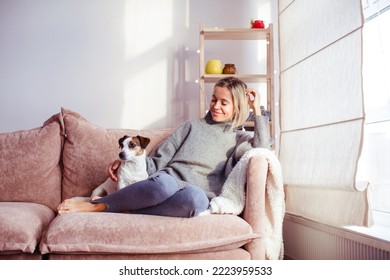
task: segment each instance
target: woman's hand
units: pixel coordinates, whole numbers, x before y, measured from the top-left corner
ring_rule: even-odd
[[[119,160],[114,161],[112,164],[110,164],[108,169],[109,177],[115,182],[119,181],[118,180],[117,176],[117,172],[121,163],[121,161]]]
[[[253,88],[250,88],[246,89],[246,94],[248,97],[248,103],[250,107],[253,111],[254,115],[261,115],[260,94],[258,94]]]

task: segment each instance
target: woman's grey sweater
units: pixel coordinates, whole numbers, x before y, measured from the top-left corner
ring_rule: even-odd
[[[147,159],[148,172],[151,176],[154,172],[164,171],[171,175],[178,180],[181,187],[191,184],[198,186],[205,190],[209,198],[211,198],[219,195],[226,179],[236,163],[245,152],[252,148],[259,147],[270,148],[270,139],[268,131],[268,117],[262,116],[256,116],[255,121],[254,132],[249,132],[231,129],[230,123],[218,123],[213,121],[211,115],[208,113],[204,119],[187,121],[180,126],[166,139],[157,147]]]

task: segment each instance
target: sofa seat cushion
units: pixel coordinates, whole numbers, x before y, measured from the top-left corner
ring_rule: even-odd
[[[0,202],[0,226],[1,230],[0,241],[0,254],[18,253],[22,252],[27,253],[33,253],[38,245],[43,232],[55,216],[54,212],[47,206],[34,203],[12,202]]]
[[[238,216],[228,215],[219,215],[201,216],[193,218],[177,218],[148,215],[138,215],[111,213],[75,213],[57,216],[51,224],[41,241],[40,247],[41,253],[114,253],[149,254],[162,253],[185,253],[228,250],[238,248],[260,235],[253,233],[250,225]]]

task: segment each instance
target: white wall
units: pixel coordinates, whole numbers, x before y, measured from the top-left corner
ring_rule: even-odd
[[[199,23],[203,23],[208,27],[249,27],[250,18],[264,19],[266,24],[273,22],[277,28],[276,1],[266,0],[148,0],[32,0],[0,0],[0,132],[19,130],[40,126],[44,121],[64,107],[80,113],[93,123],[108,128],[151,128],[172,127],[190,118],[198,118],[198,86],[194,81],[198,78]],[[253,47],[248,45],[240,54],[235,62],[253,72],[253,59],[261,59],[252,56]],[[226,58],[230,54],[223,48],[220,53],[209,53]]]

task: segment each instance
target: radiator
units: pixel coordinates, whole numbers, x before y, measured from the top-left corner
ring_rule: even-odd
[[[386,260],[390,259],[390,242],[363,235],[341,228],[333,227],[308,220],[288,214],[286,214],[283,227],[283,231],[285,259],[308,260]]]

